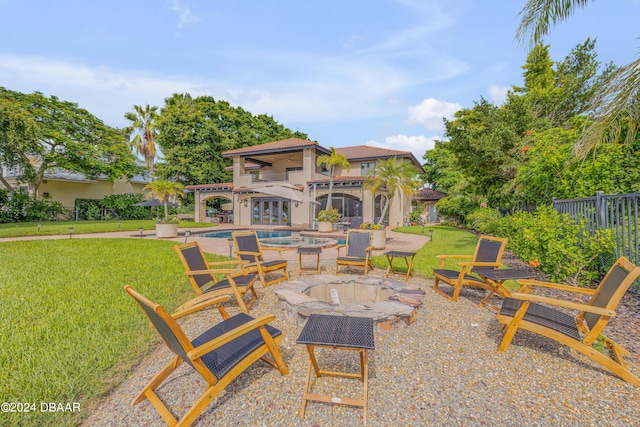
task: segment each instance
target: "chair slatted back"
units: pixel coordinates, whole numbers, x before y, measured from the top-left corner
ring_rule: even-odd
[[[189,271],[208,270],[209,267],[203,254],[197,242],[195,244],[178,246],[176,248],[182,256],[181,257],[185,268]],[[200,289],[206,285],[213,282],[215,283],[215,280],[211,274],[201,274],[190,276]]]
[[[141,308],[152,324],[154,328],[172,352],[195,369],[187,354],[193,347],[190,341],[176,322],[166,310],[161,306],[154,303],[135,291],[130,287],[126,287],[127,292],[136,302]]]
[[[363,219],[362,216],[356,216],[354,217],[353,217],[349,226],[349,229],[359,229],[360,225],[363,223]]]
[[[630,263],[626,258],[622,257],[610,269],[598,287],[589,304],[598,307],[604,308],[606,307],[614,309],[618,304],[626,292],[640,274],[640,268]],[[593,313],[584,313],[583,318],[591,330],[601,318],[603,316]]]
[[[242,252],[254,252],[260,254],[258,257],[258,261],[262,262],[264,261],[259,243],[257,236],[254,231],[249,233],[233,233],[233,238],[236,246],[237,251]],[[254,255],[240,254],[240,259],[245,261],[254,262],[256,261]]]
[[[474,257],[474,262],[500,262],[506,245],[506,239],[490,238],[486,236],[480,236],[476,249]],[[475,267],[471,270],[474,272],[480,273],[487,270],[493,270],[495,267]]]
[[[366,257],[367,253],[366,249],[371,245],[371,233],[367,231],[352,231],[350,230],[348,234],[347,241],[347,257]]]

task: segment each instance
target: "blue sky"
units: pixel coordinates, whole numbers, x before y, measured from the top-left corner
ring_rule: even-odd
[[[442,117],[450,117],[457,108],[470,107],[481,97],[500,103],[511,86],[521,84],[526,51],[513,40],[524,0],[417,0],[321,1],[221,0],[59,1],[0,0],[0,86],[23,92],[38,91],[77,103],[112,126],[121,127],[127,124],[123,116],[135,104],[164,105],[164,99],[175,93],[211,95],[256,114],[266,113],[292,130],[300,130],[327,148],[366,144],[414,152],[418,160],[443,134]],[[640,0],[598,0],[553,29],[547,38],[553,59],[560,60],[589,36],[596,37],[599,60],[623,65],[635,59],[640,47],[637,18],[640,14]]]

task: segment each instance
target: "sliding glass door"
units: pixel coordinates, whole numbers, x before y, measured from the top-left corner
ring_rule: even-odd
[[[252,198],[252,225],[259,225],[286,226],[290,225],[290,216],[289,214],[290,200],[281,198]]]

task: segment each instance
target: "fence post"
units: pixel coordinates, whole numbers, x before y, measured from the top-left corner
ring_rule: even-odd
[[[604,205],[605,201],[604,196],[604,192],[599,190],[596,194],[596,228],[601,230],[606,222],[605,213],[606,215],[606,208]]]

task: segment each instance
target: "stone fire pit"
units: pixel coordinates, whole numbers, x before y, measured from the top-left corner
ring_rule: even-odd
[[[329,314],[372,318],[376,329],[382,332],[409,325],[416,319],[417,314],[416,309],[421,305],[425,291],[394,279],[375,276],[334,275],[316,275],[304,277],[300,280],[287,282],[279,286],[275,292],[280,301],[280,306],[288,320],[295,322],[298,326],[302,326],[311,314]]]

